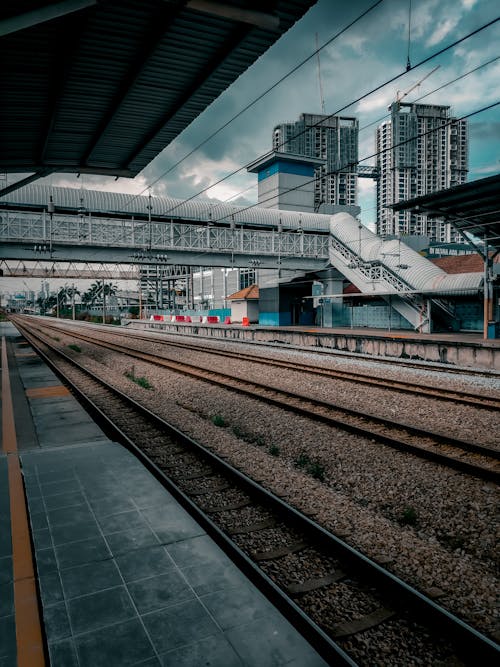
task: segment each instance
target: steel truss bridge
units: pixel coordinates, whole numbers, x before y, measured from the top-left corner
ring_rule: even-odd
[[[83,263],[79,270],[86,271],[97,265],[100,271],[110,272],[103,265],[130,265],[127,271],[144,264],[225,267],[245,268],[249,267],[289,269],[311,271],[322,269],[328,261],[328,233],[305,232],[301,229],[290,231],[280,231],[276,229],[255,229],[241,225],[217,226],[208,222],[202,225],[176,219],[158,221],[120,217],[116,218],[62,213],[35,212],[3,209],[0,215],[0,261],[5,270],[11,270],[12,259],[22,264],[35,262],[36,271],[49,271],[49,276],[63,275],[69,277],[69,273],[55,273],[51,271],[76,271],[76,263]],[[79,274],[70,277],[88,277]]]

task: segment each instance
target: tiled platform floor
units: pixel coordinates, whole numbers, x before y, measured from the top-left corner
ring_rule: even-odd
[[[20,450],[51,665],[55,667],[123,667],[129,665],[187,667],[277,666],[289,665],[313,667],[326,664],[309,645],[240,572],[210,538],[130,452],[107,439],[71,396],[37,396],[28,399],[39,446]],[[24,389],[57,385],[60,381],[36,358],[19,355],[16,362]],[[5,638],[12,649],[13,604],[8,595],[0,595],[0,646]],[[10,588],[8,523],[0,524],[0,587]],[[12,666],[12,651],[0,656],[0,667]],[[0,457],[0,476],[4,474],[5,456]],[[0,504],[4,505],[2,476],[0,488]]]

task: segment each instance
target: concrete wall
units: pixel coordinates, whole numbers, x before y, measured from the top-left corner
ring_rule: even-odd
[[[248,300],[250,301],[243,300],[239,301],[231,301],[231,321],[237,323],[242,323],[243,317],[247,317],[251,323],[257,323],[259,320],[259,306],[257,300]]]
[[[296,330],[292,329],[267,329],[260,326],[243,327],[239,326],[223,325],[152,323],[148,321],[129,320],[128,324],[131,328],[150,329],[222,339],[234,339],[252,342],[281,343],[291,346],[318,348],[325,352],[334,351],[346,351],[375,357],[380,356],[406,360],[412,359],[443,363],[461,367],[482,368],[500,371],[500,345],[494,341],[477,342],[441,339],[420,339],[403,334],[401,336],[396,333],[382,336],[357,332],[347,333]]]
[[[258,198],[259,206],[267,208],[274,208],[282,210],[292,210],[304,212],[314,212],[314,182],[309,182],[313,178],[287,173],[276,173],[258,182]]]

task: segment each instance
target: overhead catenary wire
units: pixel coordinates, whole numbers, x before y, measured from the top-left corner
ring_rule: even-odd
[[[408,37],[407,52],[407,56],[406,71],[412,70],[411,69],[410,53],[411,39],[411,18],[412,4],[412,0],[409,0],[409,5],[408,28]]]
[[[291,141],[299,137],[307,131],[338,115],[350,107],[382,89],[389,84],[395,82],[406,74],[405,70],[385,81],[337,110],[331,114],[314,123],[307,128],[290,137],[279,145],[278,149],[282,147]],[[486,23],[421,60],[416,64],[412,66],[410,71],[414,70],[462,43],[473,36],[476,35],[500,21],[500,17],[496,17]],[[167,215],[181,206],[220,184],[239,173],[247,166],[243,165],[206,187],[167,210],[162,214]]]
[[[434,89],[420,96],[413,100],[412,104],[416,103],[445,88],[461,80],[487,66],[495,62],[500,59],[500,56],[496,56],[468,71]],[[385,115],[359,128],[359,133],[374,125],[382,121],[390,116],[390,114],[383,114]]]
[[[500,100],[497,101],[481,108],[457,118],[451,119],[445,123],[397,143],[391,146],[366,156],[354,162],[349,162],[334,170],[329,171],[324,174],[326,176],[333,175],[358,165],[359,163],[378,156],[393,150],[399,147],[441,130],[445,127],[487,111],[500,105]],[[286,194],[298,190],[306,185],[314,183],[315,177],[296,186],[284,190],[281,194]],[[267,201],[274,199],[274,195],[257,203],[239,209],[238,213],[260,206]],[[227,216],[211,221],[215,223],[227,219]]]
[[[461,75],[451,80],[415,99],[412,103],[416,103],[445,88],[457,82],[475,72],[495,62],[500,59],[500,56],[496,56]],[[256,188],[258,184],[254,182],[254,184],[232,195],[227,199],[222,201],[223,203],[240,196],[250,190]],[[390,114],[383,114],[385,115],[360,128],[358,132],[361,132],[378,123],[379,123],[390,116]],[[217,206],[219,202],[215,201],[209,204],[210,208]],[[371,210],[375,210],[377,206],[365,210],[365,212]]]
[[[149,183],[141,192],[134,196],[130,203],[136,198],[142,195],[146,190],[154,185],[165,176],[175,169],[182,163],[217,135],[248,110],[308,62],[319,55],[320,51],[328,46],[351,28],[384,1],[382,0],[376,0],[376,2],[336,33],[321,46],[295,66],[273,84],[255,98],[227,121],[197,145],[190,151],[167,169],[162,172],[157,178]]]
[[[324,175],[331,175],[358,164],[358,162],[368,160],[401,146],[409,143],[425,136],[427,136],[457,122],[470,118],[500,105],[500,99],[498,101],[475,110],[458,118],[451,119],[447,122],[437,127],[432,128],[415,136],[400,142],[392,146],[364,157],[356,162],[352,162],[342,166],[339,169],[333,170]],[[246,206],[238,209],[237,213],[241,213],[259,206],[275,197],[270,197],[258,203]],[[285,190],[283,194],[295,191],[307,184],[314,183],[314,178],[306,182],[292,188]],[[225,221],[230,217],[230,213],[220,218],[211,219],[212,224]],[[358,241],[368,240],[372,237],[365,236],[360,233]],[[201,257],[205,254],[202,252],[197,256]],[[360,228],[365,225],[360,224]]]

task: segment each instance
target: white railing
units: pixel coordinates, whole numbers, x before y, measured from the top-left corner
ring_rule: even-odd
[[[93,216],[76,216],[57,214],[21,212],[4,210],[0,214],[0,240],[8,242],[20,241],[43,245],[60,244],[83,246],[96,246],[142,248],[161,251],[176,250],[182,251],[234,253],[279,256],[299,256],[307,258],[328,259],[328,236],[324,234],[308,234],[293,232],[279,232],[275,230],[258,230],[239,227],[233,229],[206,225],[202,226],[176,221],[154,222],[148,223],[143,220],[102,218]]]

